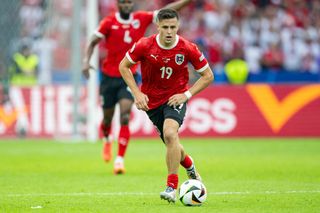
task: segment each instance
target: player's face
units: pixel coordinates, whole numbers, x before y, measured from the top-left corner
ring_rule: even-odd
[[[133,0],[118,0],[118,8],[121,13],[126,14],[130,14],[133,10],[134,5]]]
[[[176,17],[171,19],[165,19],[158,22],[158,28],[160,39],[160,43],[165,46],[170,46],[174,43],[176,39],[176,35],[179,28],[179,22]]]

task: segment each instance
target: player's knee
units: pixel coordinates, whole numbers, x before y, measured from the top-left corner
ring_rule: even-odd
[[[129,123],[130,114],[128,113],[124,113],[120,115],[120,121],[121,125],[128,125]]]
[[[176,140],[178,132],[177,134],[177,131],[174,130],[169,128],[165,128],[163,133],[164,135],[164,139],[167,144],[172,143]]]

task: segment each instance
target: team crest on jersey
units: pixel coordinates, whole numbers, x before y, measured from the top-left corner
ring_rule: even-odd
[[[131,24],[133,25],[131,26],[135,29],[138,29],[140,26],[140,21],[136,19],[134,20],[133,20]]]
[[[180,54],[176,54],[175,59],[176,64],[181,65],[184,61],[184,55]]]

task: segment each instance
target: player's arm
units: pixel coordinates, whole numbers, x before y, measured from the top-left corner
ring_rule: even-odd
[[[168,4],[162,8],[160,9],[173,9],[178,11],[190,3],[193,0],[181,0],[173,2],[169,4]]]
[[[119,70],[121,74],[122,78],[123,78],[127,85],[130,89],[134,97],[136,106],[140,110],[147,111],[149,110],[148,103],[149,99],[148,98],[145,94],[141,92],[137,84],[136,83],[130,68],[133,64],[128,59],[126,55],[121,62],[119,66]]]
[[[83,75],[87,78],[89,78],[89,71],[90,69],[94,69],[90,64],[90,60],[94,50],[95,46],[100,42],[102,38],[97,36],[98,35],[93,35],[87,47],[85,52],[85,56],[83,62],[83,66],[82,71]]]
[[[213,82],[214,78],[213,73],[210,67],[208,66],[201,72],[200,73],[199,71],[200,77],[190,89],[184,93],[174,95],[169,98],[168,105],[172,106],[177,105],[179,105],[185,102],[193,96],[197,94],[203,90],[207,87]]]
[[[197,94],[203,90],[207,87],[213,82],[214,78],[214,76],[212,71],[210,67],[208,66],[204,71],[199,73],[200,75],[200,77],[195,83],[187,92],[189,91],[192,97],[193,96]],[[188,95],[185,96],[188,98],[190,98],[191,97],[187,97]]]

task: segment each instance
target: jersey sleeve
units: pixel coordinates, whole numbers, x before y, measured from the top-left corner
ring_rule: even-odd
[[[107,36],[110,30],[111,22],[111,20],[107,17],[106,17],[100,22],[98,27],[94,33],[97,36],[101,38],[103,38]]]
[[[144,54],[145,50],[143,42],[143,38],[142,38],[132,46],[130,50],[127,51],[126,56],[129,61],[133,64],[135,64],[139,61],[141,61],[143,57],[143,52]]]
[[[194,68],[196,72],[200,73],[202,72],[209,67],[209,65],[205,57],[201,51],[200,53],[200,51],[196,45],[192,43],[190,43],[188,48],[189,54],[189,60]]]

